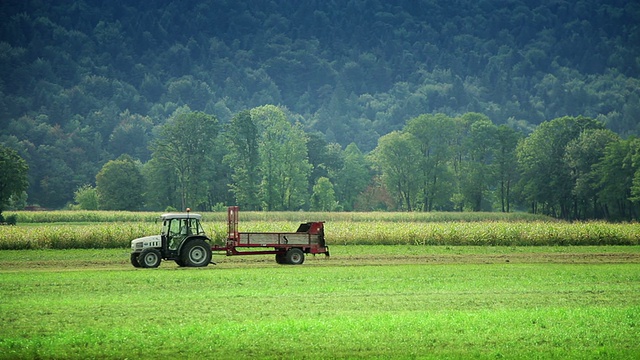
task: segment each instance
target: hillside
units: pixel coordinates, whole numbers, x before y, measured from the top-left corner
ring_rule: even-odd
[[[640,133],[640,4],[623,0],[541,1],[504,0],[500,1],[384,1],[380,0],[314,1],[275,0],[256,3],[237,1],[66,1],[8,0],[0,3],[0,142],[19,149],[31,165],[30,181],[40,189],[31,191],[30,199],[49,206],[60,206],[70,200],[69,190],[93,181],[103,163],[125,153],[145,163],[151,157],[147,144],[154,136],[154,128],[163,123],[182,105],[214,115],[223,123],[242,110],[266,104],[284,105],[299,119],[308,133],[320,133],[326,141],[347,145],[353,141],[366,153],[375,147],[379,137],[399,128],[409,119],[421,114],[442,113],[453,117],[470,111],[485,114],[496,124],[506,124],[526,133],[543,121],[567,115],[596,118],[622,136]],[[64,173],[69,174],[67,187],[58,189],[47,183]]]

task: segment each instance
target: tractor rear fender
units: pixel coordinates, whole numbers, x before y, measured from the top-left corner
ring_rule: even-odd
[[[211,243],[211,241],[208,237],[200,235],[192,235],[194,236],[190,236],[186,237],[180,245],[178,251],[179,249],[178,254],[182,254],[182,251],[185,246],[190,242],[196,240],[203,240],[209,243]]]

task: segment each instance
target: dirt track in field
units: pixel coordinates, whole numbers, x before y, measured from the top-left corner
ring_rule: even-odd
[[[307,256],[305,262],[302,266],[356,266],[405,265],[409,264],[424,265],[469,264],[625,264],[640,264],[640,253],[614,252],[616,253],[523,253],[501,254],[419,254],[415,255],[385,254],[365,254],[345,255],[335,254],[328,258],[323,255],[315,256]],[[102,259],[38,259],[34,258],[4,261],[0,256],[0,272],[11,272],[29,270],[65,271],[76,270],[135,270],[130,264],[127,255],[120,258]],[[272,256],[245,256],[229,257],[217,255],[213,257],[217,265],[210,265],[209,269],[223,268],[260,267],[283,266],[276,264]],[[163,261],[160,269],[180,269],[173,261]]]
[[[425,264],[489,264],[512,263],[526,264],[527,263],[538,263],[601,264],[632,263],[640,263],[640,254],[634,253],[519,253],[515,254],[463,254],[459,255],[447,254],[411,255],[407,256],[397,255],[375,255],[375,259],[373,255],[351,256],[347,258],[340,258],[340,262],[360,262],[366,263],[368,265],[374,265],[377,260],[387,263],[399,263],[404,264],[408,263]]]

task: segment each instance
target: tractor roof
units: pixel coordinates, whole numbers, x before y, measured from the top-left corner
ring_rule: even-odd
[[[166,213],[161,215],[162,220],[173,219],[181,219],[194,218],[200,221],[202,216],[200,214],[192,213]]]

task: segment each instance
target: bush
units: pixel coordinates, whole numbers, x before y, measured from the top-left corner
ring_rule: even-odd
[[[90,185],[84,185],[77,190],[74,194],[74,199],[76,203],[79,210],[98,210],[98,197],[96,188],[95,188]]]
[[[12,214],[12,215],[7,216],[4,221],[5,221],[7,225],[16,225],[17,223],[17,216],[16,214]]]
[[[17,221],[17,216],[14,214],[4,217],[1,213],[0,215],[0,225],[16,225]]]

